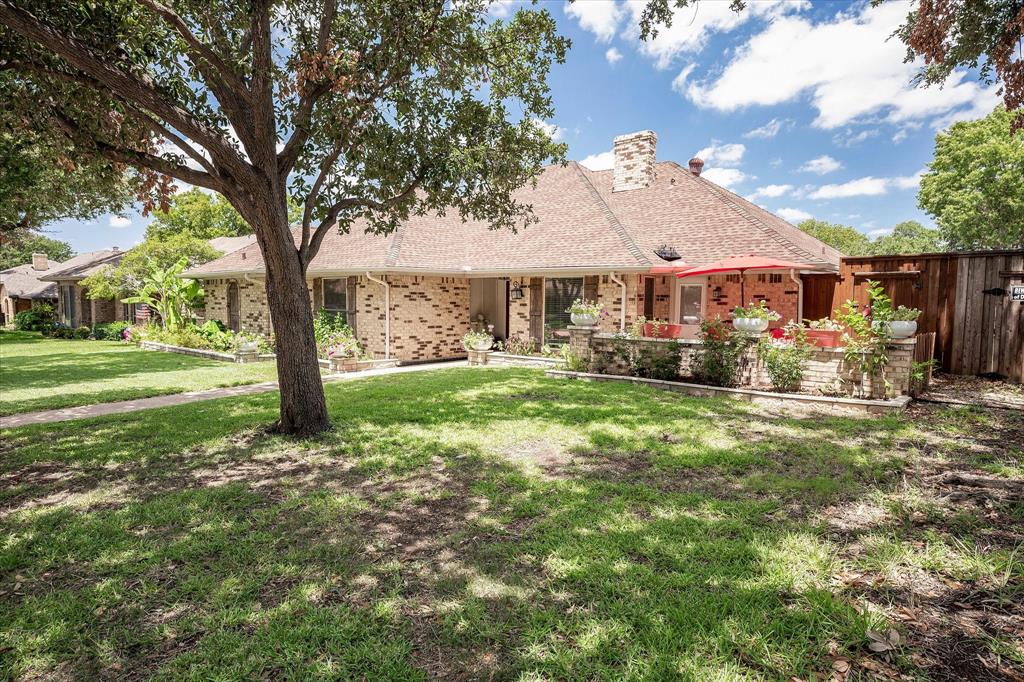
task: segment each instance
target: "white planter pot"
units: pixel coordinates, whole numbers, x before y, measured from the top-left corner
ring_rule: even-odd
[[[753,333],[759,333],[767,330],[770,320],[758,318],[734,318],[733,323],[734,328],[738,331]]]
[[[238,345],[238,353],[252,353],[257,352],[258,348],[258,342],[243,342]]]
[[[489,338],[488,340],[484,341],[480,341],[473,344],[473,349],[477,351],[486,351],[492,348],[494,342],[493,338]]]
[[[577,326],[585,326],[587,327],[596,325],[598,319],[597,315],[592,315],[575,313],[571,313],[571,320],[573,324]]]
[[[893,339],[904,339],[912,337],[917,331],[917,321],[893,321],[890,323],[891,335]]]

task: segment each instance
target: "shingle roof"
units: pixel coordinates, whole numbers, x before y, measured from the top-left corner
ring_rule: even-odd
[[[227,254],[244,247],[255,242],[255,235],[244,235],[235,237],[216,237],[207,241],[210,246],[223,254]]]
[[[365,223],[357,222],[349,234],[330,233],[307,271],[313,276],[371,271],[452,274],[471,272],[518,274],[541,271],[645,271],[661,261],[652,252],[663,243],[675,247],[687,264],[700,265],[726,256],[753,253],[813,264],[823,269],[837,269],[839,253],[774,215],[671,162],[657,163],[655,181],[647,188],[612,193],[612,171],[589,171],[574,161],[566,165],[546,167],[535,186],[520,190],[517,199],[532,206],[537,222],[517,232],[491,230],[480,221],[463,222],[457,214],[414,216],[388,237],[364,233]],[[203,278],[263,272],[263,261],[257,244],[252,244],[183,274]]]
[[[114,267],[124,255],[125,252],[115,248],[90,252],[78,255],[66,261],[58,268],[52,269],[39,279],[46,281],[76,281],[81,280],[98,271],[103,267],[109,266]]]
[[[32,264],[24,264],[0,271],[0,281],[7,295],[14,298],[35,299],[57,298],[57,284],[39,280],[42,274],[51,272],[51,269],[41,271],[33,269]],[[60,267],[62,263],[51,261],[49,265]]]

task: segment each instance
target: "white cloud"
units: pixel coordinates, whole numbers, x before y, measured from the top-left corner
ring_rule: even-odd
[[[912,176],[907,176],[895,177],[891,179],[892,186],[897,189],[918,189],[920,185],[921,177],[926,170],[922,169]]]
[[[893,228],[880,228],[869,231],[867,235],[872,238],[878,238],[890,234],[893,230]]]
[[[518,4],[519,0],[491,0],[491,3],[488,8],[488,13],[495,18],[505,18],[510,15],[514,6]]]
[[[685,94],[686,90],[686,84],[689,77],[695,68],[697,64],[689,64],[682,69],[672,82],[672,89],[681,94]]]
[[[605,57],[609,64],[614,64],[621,60],[623,56],[621,52],[615,47],[611,47],[605,52]]]
[[[794,121],[787,119],[776,119],[774,118],[764,125],[744,133],[743,137],[750,138],[769,139],[773,138],[784,128],[792,127]]]
[[[579,162],[583,166],[593,171],[608,170],[613,168],[614,164],[614,155],[613,151],[608,151],[600,153],[589,155]]]
[[[625,15],[624,7],[615,0],[580,0],[572,3],[566,2],[564,8],[565,14],[576,19],[582,28],[595,34],[598,40],[602,42],[608,42],[613,38],[621,21]]]
[[[114,215],[109,218],[109,226],[113,228],[120,229],[126,228],[131,226],[132,222],[130,218],[125,217],[121,216]]]
[[[904,140],[908,136],[908,132],[906,128],[904,128],[899,130],[893,134],[891,140],[894,144],[898,144]]]
[[[827,155],[823,155],[810,160],[797,169],[800,172],[809,172],[821,175],[836,171],[842,167],[841,163],[835,159]]]
[[[790,193],[794,189],[793,185],[787,184],[772,184],[759,187],[746,198],[752,202],[762,198],[776,198]]]
[[[911,176],[900,176],[888,178],[878,178],[869,176],[849,181],[844,183],[824,185],[809,193],[808,198],[822,200],[863,196],[877,196],[886,194],[891,188],[900,190],[915,189],[919,186],[923,170]]]
[[[941,116],[940,124],[958,112],[991,110],[995,89],[968,80],[965,70],[952,73],[943,87],[917,88],[911,83],[920,63],[904,64],[905,46],[891,35],[905,20],[908,9],[907,3],[892,2],[875,5],[865,2],[854,11],[838,14],[829,20],[816,23],[792,13],[780,15],[738,49],[727,67],[704,83],[690,83],[686,96],[699,105],[729,112],[750,105],[778,105],[807,95],[818,113],[813,125],[827,129],[836,128],[872,115],[893,124]]]
[[[809,219],[813,217],[810,213],[796,208],[781,208],[774,212],[776,214],[789,222],[794,223]]]
[[[701,51],[713,33],[730,31],[747,21],[755,18],[768,19],[804,9],[811,4],[805,0],[766,0],[750,3],[744,11],[734,12],[729,3],[722,0],[710,2],[699,2],[690,7],[673,9],[672,27],[661,26],[656,37],[652,40],[638,42],[640,51],[647,56],[652,58],[660,69],[668,68],[677,56],[684,53],[696,53]],[[631,15],[630,27],[626,33],[633,39],[639,40],[639,20],[648,0],[629,0],[628,4]],[[580,0],[576,5],[588,4],[593,0]]]
[[[696,155],[703,160],[710,166],[736,166],[741,164],[746,150],[745,144],[737,143],[721,143],[717,140],[712,140],[710,145],[698,151]]]
[[[702,172],[701,176],[723,187],[730,188],[744,181],[756,179],[755,177],[747,174],[736,168],[726,168],[717,167],[706,169]]]
[[[869,139],[879,135],[880,130],[876,128],[872,129],[866,129],[856,133],[849,129],[833,136],[833,143],[841,147],[849,148],[860,144]]]
[[[777,157],[775,158],[774,158],[769,161],[769,165],[773,167],[777,167],[781,166],[783,162],[781,158]]]
[[[565,129],[556,125],[557,124],[546,122],[540,119],[535,118],[533,121],[536,126],[542,130],[554,141],[558,141],[564,138]]]

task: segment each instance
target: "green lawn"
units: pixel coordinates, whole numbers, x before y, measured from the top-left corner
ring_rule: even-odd
[[[143,351],[132,345],[107,341],[65,340],[47,339],[36,333],[0,331],[0,415],[132,399],[218,387],[256,383],[276,379],[276,368],[273,362],[238,364],[209,360],[173,353]]]
[[[300,443],[261,430],[276,418],[276,393],[0,432],[0,678],[31,679],[502,679],[788,680],[847,671],[852,679],[905,675],[904,679],[1001,679],[1024,670],[1023,503],[999,485],[978,497],[980,481],[1009,485],[1021,480],[1023,419],[1015,413],[918,408],[910,417],[864,420],[776,414],[734,402],[686,398],[641,387],[550,380],[534,370],[451,369],[327,385],[334,432]],[[956,485],[949,472],[974,474],[974,487]],[[869,650],[875,634],[895,643],[886,651]]]

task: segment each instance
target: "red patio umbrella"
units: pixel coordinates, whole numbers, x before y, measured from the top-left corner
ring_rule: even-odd
[[[810,269],[815,266],[804,263],[799,263],[751,254],[743,256],[732,256],[698,267],[691,268],[675,275],[679,278],[728,272],[739,272],[741,285],[741,300],[740,305],[746,305],[745,292],[744,273],[748,270]]]

